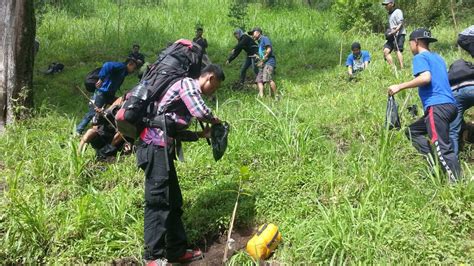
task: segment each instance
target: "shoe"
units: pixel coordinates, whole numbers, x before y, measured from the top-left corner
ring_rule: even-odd
[[[187,249],[183,255],[172,262],[184,263],[187,263],[203,259],[204,256],[203,255],[202,251],[198,248],[193,250],[191,249]]]
[[[146,266],[165,266],[170,265],[166,259],[155,259],[157,260],[146,261]]]

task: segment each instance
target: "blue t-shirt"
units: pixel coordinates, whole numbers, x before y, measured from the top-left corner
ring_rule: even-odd
[[[429,71],[431,75],[431,82],[427,85],[418,88],[418,93],[423,105],[424,110],[426,111],[428,107],[435,105],[451,103],[456,103],[452,93],[448,79],[447,68],[445,62],[438,54],[428,51],[417,54],[413,59],[413,74],[415,77],[424,72]]]
[[[102,67],[99,73],[99,78],[103,81],[102,85],[98,90],[103,92],[110,93],[114,95],[117,90],[119,89],[128,73],[126,64],[121,62],[106,62]]]
[[[372,60],[368,51],[362,50],[358,56],[356,58],[353,53],[349,54],[346,61],[346,66],[351,66],[354,72],[360,71],[364,69],[365,65],[365,62],[369,62]]]
[[[272,49],[268,57],[268,60],[264,63],[274,67],[276,66],[276,62],[273,49],[272,44],[269,38],[265,36],[262,35],[259,40],[259,57],[262,58],[264,57],[266,48],[269,47],[271,47]]]

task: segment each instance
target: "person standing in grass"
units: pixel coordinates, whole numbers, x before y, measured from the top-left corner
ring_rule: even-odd
[[[183,213],[182,208],[183,200],[173,159],[175,155],[175,139],[191,141],[196,141],[200,138],[210,138],[209,126],[200,132],[185,131],[186,137],[180,134],[174,134],[170,133],[185,130],[190,124],[193,116],[201,121],[217,124],[222,122],[214,115],[204,102],[202,95],[211,96],[218,88],[225,77],[223,70],[220,66],[212,64],[203,69],[198,79],[185,78],[173,84],[157,104],[155,121],[166,121],[166,131],[158,127],[147,127],[141,132],[136,154],[138,166],[145,171],[144,241],[145,245],[144,258],[148,266],[164,265],[168,262],[186,263],[202,258],[202,252],[198,249],[192,250],[187,248],[187,238],[181,217]]]
[[[419,28],[412,32],[410,36],[410,49],[414,55],[413,62],[413,73],[415,77],[413,80],[395,85],[391,85],[388,89],[388,95],[394,95],[403,89],[418,87],[418,92],[422,102],[425,113],[425,116],[416,121],[407,128],[406,135],[410,139],[417,150],[428,158],[428,162],[433,166],[435,165],[433,161],[436,157],[444,170],[447,174],[450,182],[454,182],[461,177],[461,169],[459,161],[452,144],[449,135],[450,123],[453,122],[457,115],[457,110],[456,103],[448,79],[445,62],[438,54],[434,53],[429,50],[429,44],[438,40],[433,38],[430,31],[423,28]],[[429,136],[429,141],[425,137]]]
[[[245,81],[246,75],[248,68],[252,67],[253,70],[256,76],[259,70],[257,66],[257,62],[256,62],[258,55],[258,46],[254,39],[250,36],[245,33],[239,28],[234,31],[234,36],[238,42],[236,46],[233,49],[229,57],[227,58],[226,65],[230,64],[241,52],[243,49],[246,53],[246,58],[241,68],[240,73],[240,78],[239,83],[240,87],[243,87]]]
[[[391,52],[395,50],[397,55],[401,70],[404,68],[402,51],[403,53],[406,31],[404,24],[404,20],[403,13],[400,9],[396,8],[394,0],[384,0],[382,4],[388,12],[389,29],[387,33],[387,41],[384,46],[383,53],[384,51],[384,56],[389,65],[393,65],[393,60],[391,54]]]
[[[370,54],[369,52],[365,50],[361,50],[361,46],[359,42],[354,42],[351,46],[352,53],[348,55],[346,62],[346,66],[348,67],[348,73],[350,80],[354,77],[356,73],[362,71],[367,68],[371,60]]]
[[[247,33],[252,36],[258,43],[258,49],[259,61],[256,65],[259,67],[259,71],[257,75],[256,81],[258,88],[259,92],[258,96],[262,98],[264,95],[264,85],[269,82],[272,93],[277,98],[277,88],[275,83],[273,79],[274,72],[276,67],[276,61],[272,44],[269,38],[263,35],[261,28],[256,27],[251,31]]]
[[[212,62],[207,54],[208,42],[206,41],[208,40],[203,37],[203,33],[204,31],[202,27],[198,27],[196,30],[196,35],[194,39],[193,37],[193,42],[197,43],[200,47],[201,45],[203,56],[202,61],[203,67],[204,67],[213,63]]]
[[[101,108],[112,103],[115,99],[115,93],[118,91],[127,75],[134,72],[137,68],[137,61],[133,58],[127,58],[126,62],[106,62],[102,67],[99,73],[99,79],[96,84],[96,90],[91,101],[94,103],[89,105],[89,110],[83,118],[76,128],[76,133],[80,136],[96,113],[96,108]]]

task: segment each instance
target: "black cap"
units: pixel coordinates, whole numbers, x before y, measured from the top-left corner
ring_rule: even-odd
[[[257,31],[261,33],[262,33],[262,29],[259,27],[255,27],[250,31],[248,33],[249,35],[253,35],[254,32]]]
[[[359,49],[360,51],[361,47],[360,43],[356,42],[354,42],[351,46],[351,50],[358,49]]]
[[[430,30],[423,28],[419,28],[415,30],[410,34],[409,39],[411,41],[420,39],[423,40],[427,41],[429,43],[433,42],[437,42],[437,39],[432,37],[431,32]]]

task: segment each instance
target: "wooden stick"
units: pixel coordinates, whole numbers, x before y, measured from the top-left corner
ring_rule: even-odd
[[[237,197],[233,211],[229,228],[227,239],[225,246],[224,254],[223,259],[223,265],[227,262],[227,258],[228,254],[229,246],[230,241],[234,223],[240,195],[242,184],[242,178],[240,181],[238,193]]]

